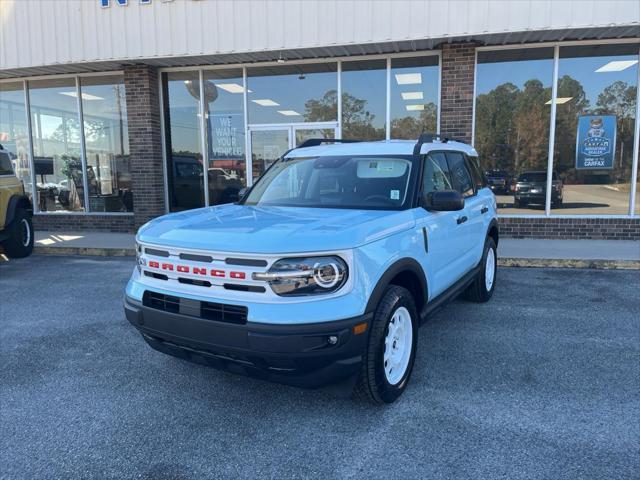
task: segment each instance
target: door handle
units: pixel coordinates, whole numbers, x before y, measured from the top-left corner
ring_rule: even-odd
[[[461,216],[456,219],[458,225],[459,225],[467,221],[468,220],[467,216]]]
[[[488,212],[489,208],[485,206],[483,206],[481,210],[481,214],[484,214]]]

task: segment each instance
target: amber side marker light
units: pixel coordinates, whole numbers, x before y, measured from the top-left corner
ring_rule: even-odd
[[[366,322],[355,325],[353,328],[353,332],[356,336],[357,335],[364,333],[367,329],[368,324]]]

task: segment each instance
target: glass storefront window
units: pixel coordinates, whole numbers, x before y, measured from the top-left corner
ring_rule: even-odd
[[[574,214],[627,214],[629,210],[630,184],[632,166],[638,71],[638,44],[627,45],[613,44],[607,45],[573,46],[561,47],[558,69],[557,105],[554,156],[554,169],[563,185],[564,195],[563,208],[551,213]],[[589,154],[599,148],[600,154],[595,161]]]
[[[23,182],[27,194],[31,199],[32,193],[32,185],[30,173],[29,143],[23,82],[10,82],[8,83],[0,83],[0,143],[8,151],[14,172]]]
[[[341,88],[342,92],[342,138],[364,140],[381,140],[385,138],[386,122],[386,60],[351,61],[342,62]]]
[[[496,195],[500,214],[545,214],[546,180],[548,164],[549,132],[553,74],[553,48],[535,48],[492,51],[478,51],[475,109],[475,147],[479,154],[480,166],[484,170],[489,184]]]
[[[177,211],[195,208],[204,206],[203,158],[200,137],[200,109],[199,76],[198,72],[173,72],[163,74],[163,92],[166,132],[167,172],[169,192],[169,206],[171,211]]]
[[[218,71],[204,71],[206,143],[208,151],[208,177],[209,203],[213,205],[234,202],[241,188],[247,185],[245,148],[244,92],[242,70]]]
[[[87,165],[87,178],[89,197],[89,212],[133,212],[133,204],[132,181],[131,177],[125,90],[122,76],[92,76],[81,79],[81,92],[86,161]]]
[[[337,121],[337,63],[332,63],[322,64],[280,65],[269,67],[259,67],[247,69],[248,81],[248,115],[250,124],[265,124]]]
[[[74,78],[56,78],[58,79],[37,80],[28,82],[30,99],[34,164],[38,192],[37,201],[39,211],[44,212],[85,211],[83,170],[81,156],[81,137],[78,110],[76,82]]]
[[[437,117],[439,62],[436,55],[422,57],[396,58],[391,60],[390,93],[390,125],[391,131],[390,135],[392,139],[417,139],[422,132],[437,132]]]

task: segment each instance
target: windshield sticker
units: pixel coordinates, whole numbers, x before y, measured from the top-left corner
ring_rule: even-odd
[[[391,190],[390,195],[390,199],[393,200],[399,200],[400,198],[400,191],[398,190]]]

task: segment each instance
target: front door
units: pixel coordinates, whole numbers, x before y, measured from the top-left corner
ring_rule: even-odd
[[[456,282],[463,274],[462,258],[464,251],[463,242],[458,231],[457,220],[461,212],[444,211],[440,212],[426,210],[423,206],[416,210],[416,222],[417,236],[426,244],[423,252],[421,248],[416,251],[417,257],[428,277],[429,291],[429,299],[434,298]],[[427,193],[436,191],[449,190],[454,188],[445,153],[441,152],[431,152],[423,157],[424,164],[422,186],[422,197]]]
[[[310,124],[293,124],[285,125],[249,126],[250,140],[251,170],[251,183],[259,178],[266,169],[287,151],[300,145],[305,141],[312,138],[336,138],[336,124],[319,124],[314,123]]]

